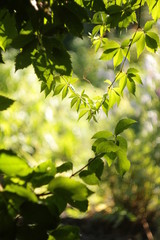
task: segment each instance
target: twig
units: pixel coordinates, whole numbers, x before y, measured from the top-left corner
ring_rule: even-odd
[[[88,163],[80,169],[78,170],[74,173],[71,173],[73,174],[69,177],[71,178],[79,173],[87,167],[94,161],[98,158],[102,157],[104,154],[101,153],[95,156],[95,157],[90,159]]]

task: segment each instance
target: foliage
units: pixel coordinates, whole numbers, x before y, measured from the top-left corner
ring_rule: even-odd
[[[115,104],[119,104],[126,88],[131,94],[136,95],[136,85],[142,83],[138,69],[131,66],[125,68],[132,57],[131,50],[136,44],[137,60],[144,51],[157,52],[159,45],[159,35],[152,29],[160,16],[159,9],[160,1],[137,0],[125,1],[121,0],[113,1],[58,1],[13,1],[7,0],[0,3],[0,60],[3,64],[2,51],[12,48],[17,49],[18,53],[15,59],[15,71],[19,70],[32,65],[37,76],[41,83],[41,91],[44,91],[46,96],[51,93],[53,96],[61,94],[63,100],[68,96],[71,101],[71,108],[75,108],[79,115],[79,119],[86,115],[88,120],[97,121],[97,115],[102,110],[108,116],[109,111],[113,108]],[[130,162],[127,156],[127,140],[120,134],[136,121],[126,117],[116,123],[114,134],[106,128],[94,134],[94,141],[92,148],[94,155],[83,168],[72,174],[69,178],[64,176],[63,172],[74,167],[70,164],[57,167],[54,162],[49,160],[32,167],[22,158],[18,154],[2,149],[0,156],[0,170],[2,175],[1,194],[1,213],[0,235],[2,239],[61,239],[65,235],[65,239],[80,239],[76,228],[59,226],[59,217],[68,204],[82,211],[87,211],[88,198],[92,192],[86,185],[93,185],[99,182],[103,171],[105,158],[109,166],[114,163],[118,173],[122,176],[130,169]],[[85,22],[93,26],[90,38],[96,52],[100,51],[100,60],[107,61],[113,59],[113,65],[115,72],[115,78],[105,80],[107,86],[104,94],[93,98],[86,93],[84,88],[80,94],[75,89],[77,79],[73,72],[70,55],[65,45],[65,37],[70,34],[77,37],[82,37]],[[141,27],[141,10],[146,4],[152,19],[148,21]],[[117,27],[122,33],[125,28],[129,31],[126,38],[113,39],[111,33]],[[2,110],[8,108],[14,101],[1,95]],[[78,174],[83,183],[72,178]]]

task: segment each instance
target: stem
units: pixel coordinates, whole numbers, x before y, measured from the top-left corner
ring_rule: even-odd
[[[89,162],[84,166],[78,170],[74,173],[71,173],[73,174],[69,177],[71,178],[78,174],[79,173],[87,167],[94,161],[98,158],[103,156],[101,152],[100,154],[96,155],[93,159],[92,157]]]

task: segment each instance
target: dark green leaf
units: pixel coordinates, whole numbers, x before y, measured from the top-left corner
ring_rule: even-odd
[[[27,201],[28,202],[24,202],[21,207],[21,216],[23,217],[24,225],[36,226],[36,225],[41,227],[43,229],[52,230],[58,226],[59,220],[59,213],[55,206],[55,208],[54,212],[51,213],[48,208],[48,207],[44,205],[31,202]]]
[[[57,172],[61,173],[64,172],[68,171],[73,169],[73,163],[71,162],[67,162],[65,163],[64,163],[58,167],[57,168]]]
[[[102,159],[98,158],[96,158],[93,162],[92,160],[88,166],[88,170],[96,174],[96,176],[100,179],[101,176],[103,172],[104,167],[104,163]]]
[[[155,52],[157,50],[159,43],[159,37],[156,33],[152,32],[147,32],[145,36],[145,40],[147,49],[152,52]]]
[[[0,51],[0,63],[4,63],[1,50]]]
[[[1,27],[0,28],[0,47],[5,51],[7,47],[11,44],[13,40],[17,35],[17,31],[15,21],[14,15],[9,14],[9,13],[7,10],[3,18],[3,22],[0,23]]]
[[[4,96],[0,95],[0,111],[6,110],[7,108],[11,106],[14,102],[15,101],[11,99]]]
[[[55,238],[57,240],[80,240],[79,228],[75,226],[65,225],[66,226],[61,226],[57,228],[57,229],[52,232],[52,234]]]

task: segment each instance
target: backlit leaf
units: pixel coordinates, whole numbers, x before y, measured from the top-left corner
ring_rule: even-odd
[[[112,132],[108,131],[101,131],[97,132],[97,133],[93,135],[92,139],[107,139],[112,136],[113,136]]]
[[[99,153],[101,153],[114,152],[118,151],[119,147],[116,145],[114,141],[110,140],[106,141],[108,140],[104,141],[99,144],[98,145],[96,149],[96,152]]]
[[[85,185],[73,179],[65,177],[58,177],[54,179],[49,183],[49,190],[52,192],[62,191],[65,194],[63,194],[67,199],[68,201],[71,198],[73,200],[81,201],[86,200],[89,194],[88,190]]]
[[[130,162],[127,157],[126,155],[126,151],[122,150],[119,150],[117,153],[117,161],[116,168],[119,174],[122,176],[130,169]]]
[[[33,202],[37,202],[38,200],[36,196],[32,191],[21,186],[20,186],[13,184],[9,184],[11,185],[7,185],[4,190],[4,191],[14,193],[28,200]]]
[[[136,123],[136,121],[132,119],[126,118],[125,119],[121,119],[117,124],[115,128],[115,135],[118,135],[124,131],[124,130],[129,128],[132,124]]]
[[[145,47],[145,35],[142,33],[140,37],[136,43],[137,49],[137,58],[139,58],[139,57],[143,51]]]
[[[91,185],[95,185],[99,183],[99,181],[95,173],[88,170],[83,170],[85,171],[80,172],[79,176],[86,184]]]
[[[2,153],[1,155],[0,153],[0,171],[4,173],[9,176],[26,176],[32,172],[32,170],[29,166],[24,160],[19,158],[20,157],[14,156],[13,156]]]

